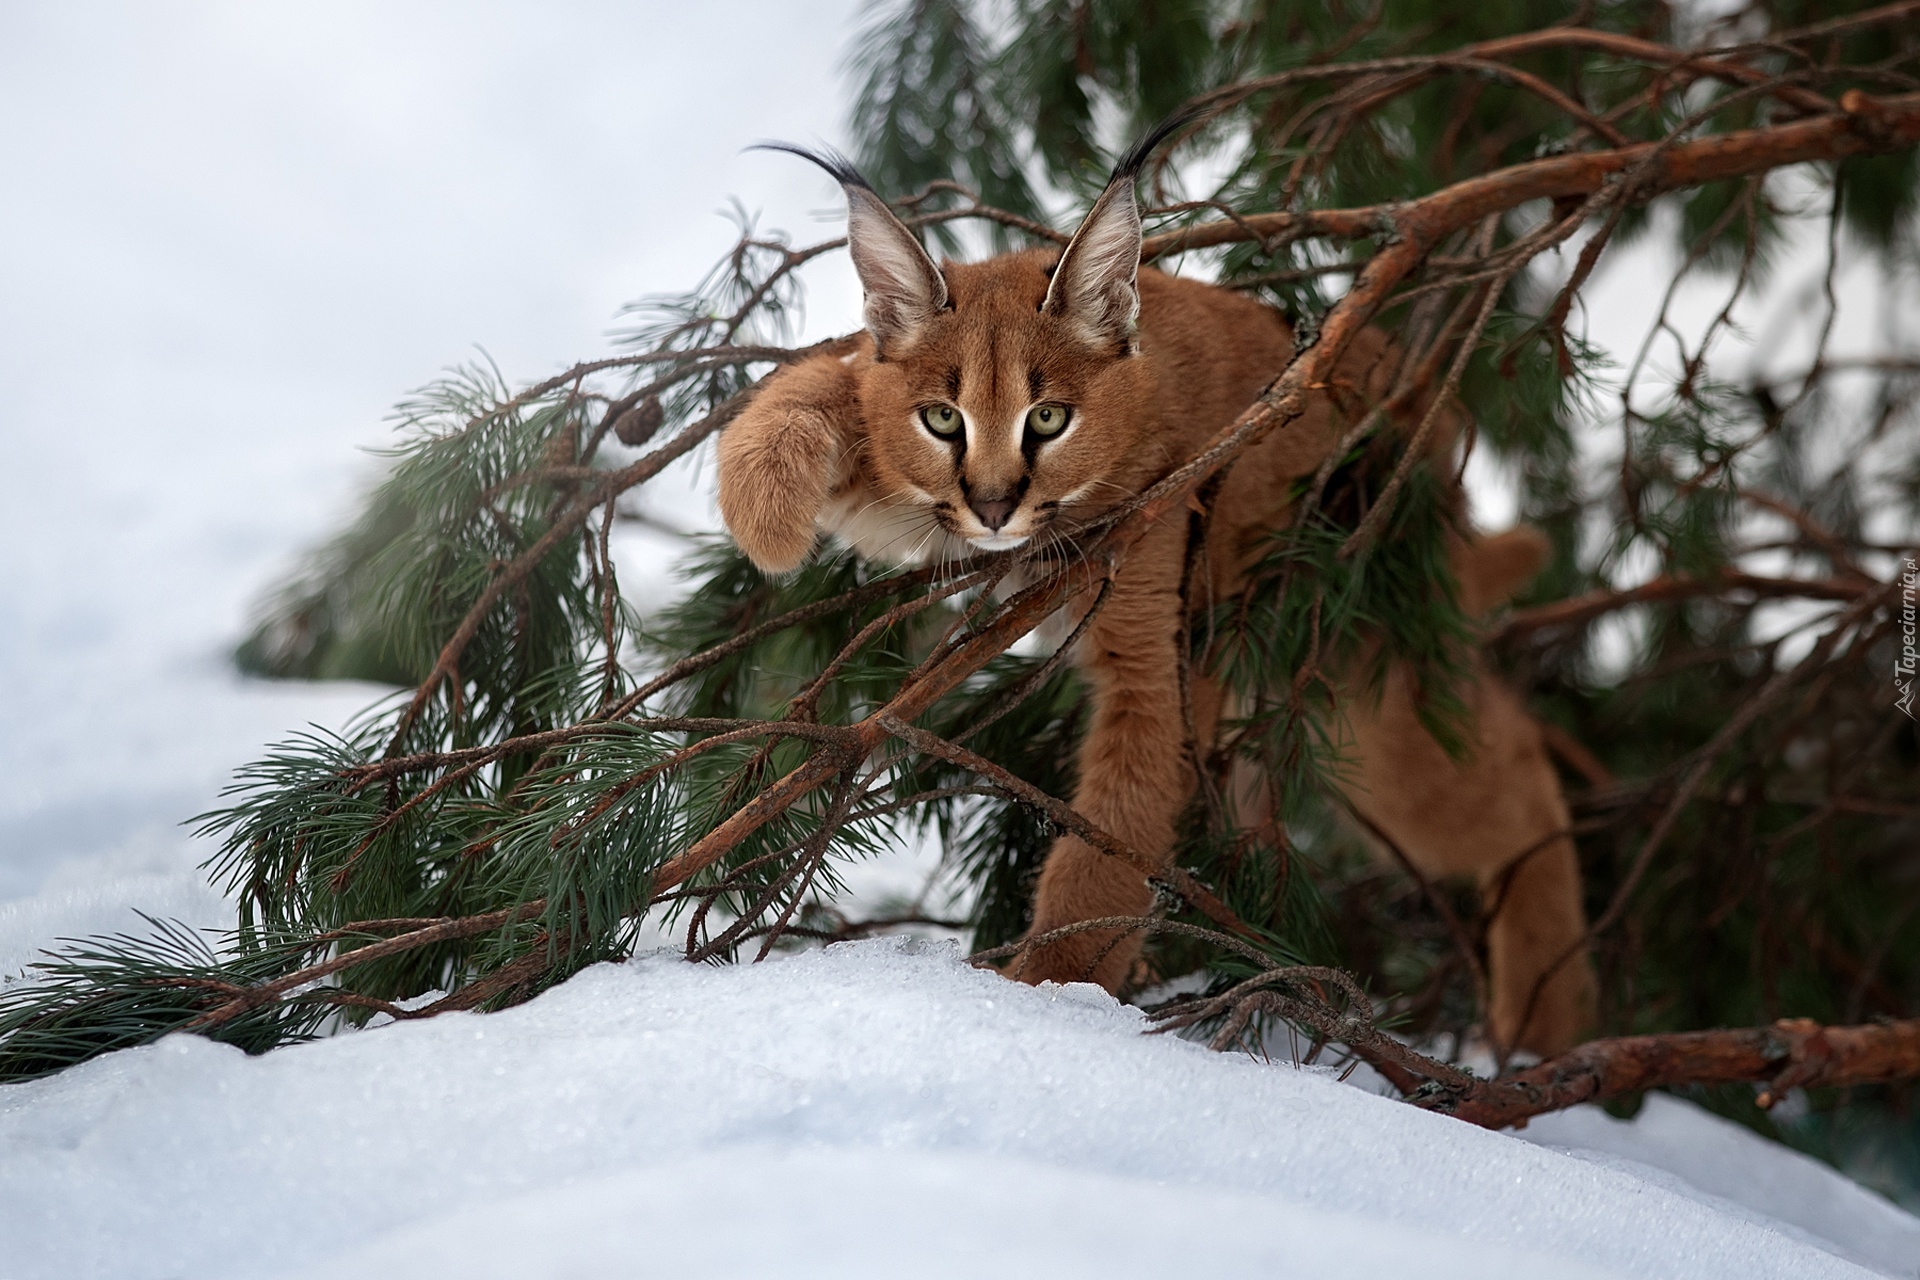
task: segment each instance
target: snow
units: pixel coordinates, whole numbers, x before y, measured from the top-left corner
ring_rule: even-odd
[[[1521,1136],[1569,1154],[1620,1169],[1722,1209],[1847,1244],[1862,1260],[1875,1260],[1898,1276],[1920,1273],[1920,1221],[1817,1161],[1769,1142],[1748,1130],[1665,1094],[1650,1094],[1633,1122],[1618,1121],[1599,1108],[1585,1107],[1534,1119]]]
[[[1774,1150],[1678,1103],[1652,1108],[1655,1124],[1620,1125],[1600,1150],[1574,1154],[1418,1111],[1310,1071],[1209,1052],[1189,1042],[1141,1035],[1141,1015],[1091,987],[1028,989],[966,966],[952,945],[882,938],[735,969],[691,966],[665,955],[598,967],[515,1011],[396,1024],[250,1059],[230,1048],[184,1035],[0,1093],[0,1225],[10,1276],[588,1275],[639,1264],[755,1275],[774,1265],[803,1274],[975,1273],[1164,1274],[1167,1267],[1434,1276],[1834,1277],[1915,1273],[1920,1224],[1813,1167],[1769,1175]],[[1802,1226],[1792,1230],[1641,1166],[1700,1132],[1775,1189],[1794,1176],[1825,1199],[1792,1206]]]
[[[1033,991],[967,968],[941,947],[879,940],[728,970],[652,958],[594,969],[519,1010],[379,1028],[256,1058],[189,1036],[105,1058],[51,1079],[0,1089],[0,1280],[58,1277],[710,1274],[1129,1275],[1236,1269],[1275,1275],[1786,1277],[1920,1275],[1920,1223],[1829,1170],[1678,1101],[1655,1097],[1630,1124],[1589,1109],[1537,1120],[1522,1134],[1489,1134],[1306,1072],[1140,1035],[1139,1015],[1086,987]],[[348,510],[388,403],[480,340],[515,374],[538,375],[594,352],[619,300],[691,283],[732,234],[721,219],[686,217],[742,190],[804,236],[810,210],[837,205],[822,178],[733,150],[756,137],[835,138],[844,21],[793,8],[327,4],[23,6],[0,8],[0,111],[34,125],[0,135],[0,381],[0,891],[0,975],[15,973],[54,938],[134,927],[133,908],[215,926],[232,912],[196,869],[211,850],[181,827],[261,745],[309,721],[337,725],[378,692],[364,686],[277,686],[238,679],[224,660],[255,596]],[[814,281],[810,333],[848,328],[858,304],[844,272]],[[911,894],[925,869],[900,859],[863,870],[864,891]],[[760,89],[719,103],[699,90],[716,69],[685,51],[725,47],[727,76]],[[685,475],[682,492],[651,496],[682,524],[711,518],[705,490]],[[545,191],[579,174],[592,174],[593,200],[542,198]],[[638,572],[624,578],[643,602],[671,588]],[[664,545],[634,541],[631,562],[658,564]],[[674,123],[693,99],[705,102],[699,128]]]

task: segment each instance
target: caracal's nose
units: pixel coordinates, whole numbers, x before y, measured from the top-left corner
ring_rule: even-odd
[[[990,499],[969,498],[969,507],[988,530],[997,532],[1008,522],[1017,505],[1016,498],[1009,496]]]

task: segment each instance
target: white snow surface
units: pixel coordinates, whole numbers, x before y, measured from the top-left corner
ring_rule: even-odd
[[[0,1274],[8,1277],[449,1276],[573,1277],[617,1273],[919,1275],[1393,1274],[1424,1277],[1836,1277],[1915,1274],[1920,1224],[1837,1176],[1679,1103],[1653,1105],[1635,1125],[1586,1116],[1535,1124],[1534,1141],[1488,1132],[1338,1083],[1329,1073],[1211,1053],[1189,1042],[1142,1035],[1142,1015],[1089,986],[1029,989],[966,966],[952,945],[883,938],[736,969],[690,966],[665,955],[594,968],[518,1010],[390,1025],[253,1058],[186,1035],[0,1092]],[[1735,1205],[1654,1167],[1665,1154],[1724,1194],[1756,1194]]]

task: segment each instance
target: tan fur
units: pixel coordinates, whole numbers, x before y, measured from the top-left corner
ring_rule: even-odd
[[[769,573],[792,570],[822,530],[871,557],[927,561],[1044,538],[1135,494],[1199,448],[1251,402],[1288,359],[1292,335],[1278,314],[1238,294],[1149,270],[1138,272],[1138,331],[1112,278],[1048,289],[1057,254],[1041,250],[940,267],[945,305],[892,303],[882,351],[869,342],[851,357],[817,357],[777,373],[720,440],[720,509],[740,547]],[[1342,784],[1351,802],[1429,876],[1470,875],[1492,895],[1518,856],[1490,934],[1491,1030],[1498,1041],[1549,1053],[1577,1041],[1591,1018],[1592,976],[1583,956],[1561,970],[1525,1027],[1518,1025],[1536,978],[1584,929],[1578,879],[1564,802],[1534,725],[1515,695],[1483,672],[1470,687],[1480,741],[1468,762],[1454,763],[1417,723],[1405,671],[1395,670],[1380,697],[1348,696],[1342,722],[1354,767]],[[1187,754],[1176,654],[1188,520],[1182,509],[1152,528],[1127,556],[1110,598],[1074,655],[1093,691],[1074,806],[1121,839],[1156,856],[1170,856],[1176,820],[1196,783]],[[1378,333],[1354,343],[1333,382],[1305,416],[1242,456],[1221,484],[1207,529],[1213,598],[1231,598],[1261,537],[1286,519],[1285,482],[1313,472],[1348,424],[1335,399],[1355,413],[1385,396],[1390,352]],[[1139,872],[1067,836],[1053,847],[1035,890],[1036,932],[1097,916],[1145,914],[1151,894]],[[1088,933],[1034,952],[1017,977],[1123,986],[1139,954],[1139,940]],[[1492,608],[1540,565],[1538,535],[1519,532],[1462,546],[1457,557],[1469,606]],[[1037,403],[1071,406],[1069,429],[1044,442],[1022,436],[1027,413]],[[966,417],[964,450],[936,436],[918,414],[927,405],[955,405]],[[1221,694],[1202,676],[1193,691],[1197,735],[1212,740]],[[1095,301],[1076,313],[1054,299],[1077,288]]]

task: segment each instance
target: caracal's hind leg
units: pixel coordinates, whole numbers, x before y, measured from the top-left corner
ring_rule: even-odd
[[[1592,969],[1581,943],[1586,925],[1569,813],[1537,726],[1511,690],[1482,670],[1463,691],[1473,712],[1477,741],[1468,757],[1454,761],[1418,721],[1408,669],[1395,664],[1379,697],[1356,695],[1344,709],[1350,765],[1341,783],[1349,802],[1427,877],[1471,875],[1479,886],[1484,909],[1492,911],[1487,934],[1490,1033],[1499,1044],[1551,1055],[1577,1043],[1590,1030],[1596,994]]]
[[[1379,698],[1355,695],[1344,709],[1354,767],[1342,785],[1351,804],[1428,877],[1471,875],[1479,887],[1487,924],[1488,1018],[1490,1035],[1500,1044],[1546,1054],[1565,1050],[1589,1033],[1594,1015],[1595,981],[1582,941],[1586,928],[1579,870],[1567,806],[1537,725],[1514,692],[1485,670],[1477,656],[1463,694],[1472,710],[1477,742],[1465,759],[1453,760],[1419,724],[1408,669],[1395,665]],[[1478,616],[1502,603],[1542,567],[1551,549],[1541,533],[1524,526],[1463,542],[1452,556],[1463,609]]]

